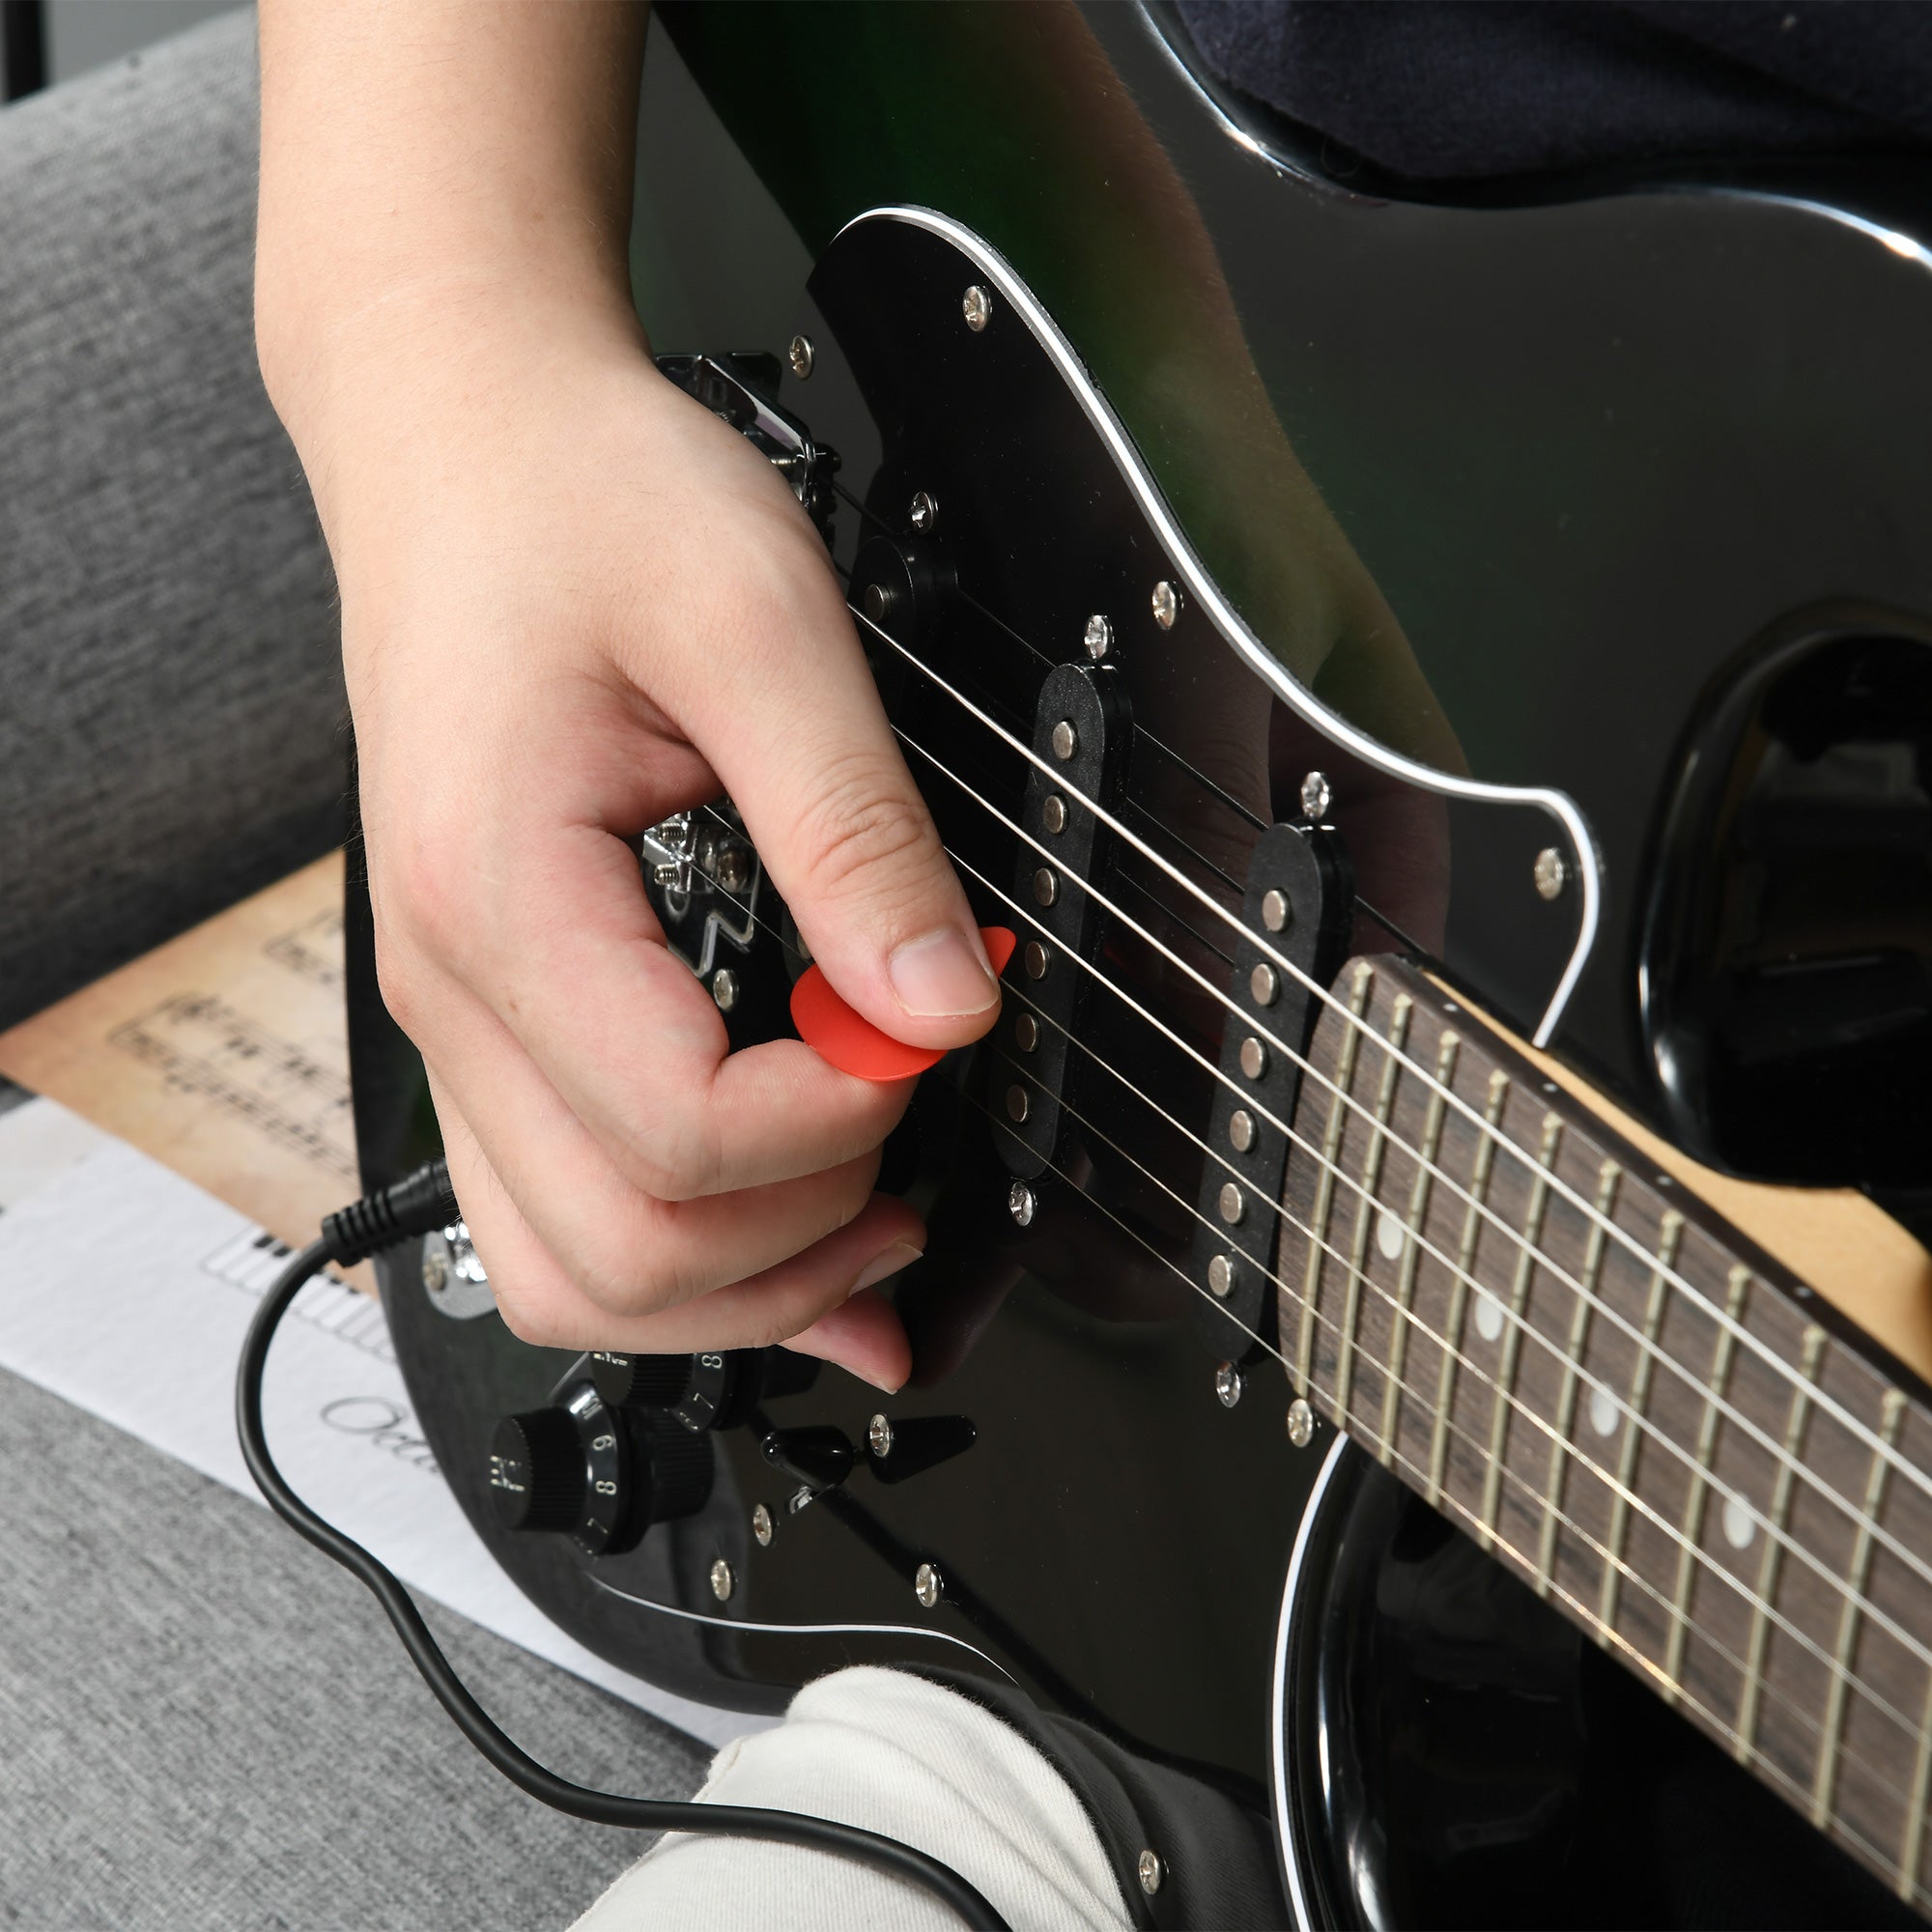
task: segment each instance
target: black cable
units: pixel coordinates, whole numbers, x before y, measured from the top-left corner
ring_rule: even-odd
[[[391,1571],[366,1549],[311,1511],[287,1484],[268,1448],[262,1411],[263,1373],[277,1326],[302,1286],[327,1264],[351,1265],[378,1251],[459,1218],[444,1165],[440,1159],[381,1193],[327,1218],[322,1237],[294,1256],[263,1299],[244,1343],[237,1374],[237,1429],[248,1470],[273,1510],[298,1533],[361,1580],[381,1603],[419,1673],[461,1732],[495,1769],[533,1798],[567,1814],[604,1825],[639,1830],[759,1838],[839,1854],[931,1892],[977,1932],[1011,1932],[983,1895],[951,1867],[900,1841],[841,1823],[773,1809],[638,1798],[601,1792],[561,1777],[526,1753],[486,1713],[453,1671],[409,1594]]]

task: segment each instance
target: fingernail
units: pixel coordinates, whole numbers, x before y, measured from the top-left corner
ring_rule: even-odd
[[[978,934],[969,937],[958,929],[948,926],[902,945],[890,958],[889,975],[895,991],[907,1014],[918,1018],[962,1017],[981,1013],[996,1004],[999,990]]]
[[[922,1258],[923,1250],[907,1242],[900,1241],[895,1243],[874,1258],[862,1271],[848,1292],[849,1297],[887,1279]]]

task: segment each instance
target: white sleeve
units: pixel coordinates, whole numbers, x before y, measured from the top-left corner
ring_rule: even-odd
[[[868,1666],[838,1671],[799,1691],[782,1725],[728,1744],[715,1760],[699,1801],[794,1810],[857,1826],[904,1841],[950,1865],[980,1889],[1017,1932],[1129,1932],[1131,1921],[1093,1824],[1072,1790],[1026,1739],[964,1696],[907,1673]],[[577,1932],[958,1932],[959,1919],[928,1893],[832,1853],[757,1841],[669,1834],[617,1880],[577,1922]]]

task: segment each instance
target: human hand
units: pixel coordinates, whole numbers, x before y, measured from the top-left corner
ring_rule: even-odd
[[[457,1194],[509,1326],[538,1345],[665,1352],[789,1341],[892,1388],[910,1368],[904,1331],[872,1284],[916,1258],[925,1235],[911,1208],[872,1192],[881,1143],[907,1105],[911,1084],[876,1085],[837,1072],[797,1040],[727,1053],[724,1026],[705,988],[666,947],[626,840],[669,813],[728,792],[819,964],[849,1004],[896,1038],[951,1048],[989,1028],[999,998],[966,900],[894,741],[822,545],[775,470],[735,434],[656,374],[632,325],[537,305],[495,309],[487,326],[400,348],[393,326],[358,376],[334,368],[327,404],[292,414],[336,562],[384,998],[425,1056]]]

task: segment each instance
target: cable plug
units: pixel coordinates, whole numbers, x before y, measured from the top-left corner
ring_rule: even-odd
[[[322,1241],[329,1260],[340,1266],[350,1266],[384,1249],[456,1222],[461,1216],[444,1159],[439,1157],[381,1191],[327,1216],[322,1223]]]

